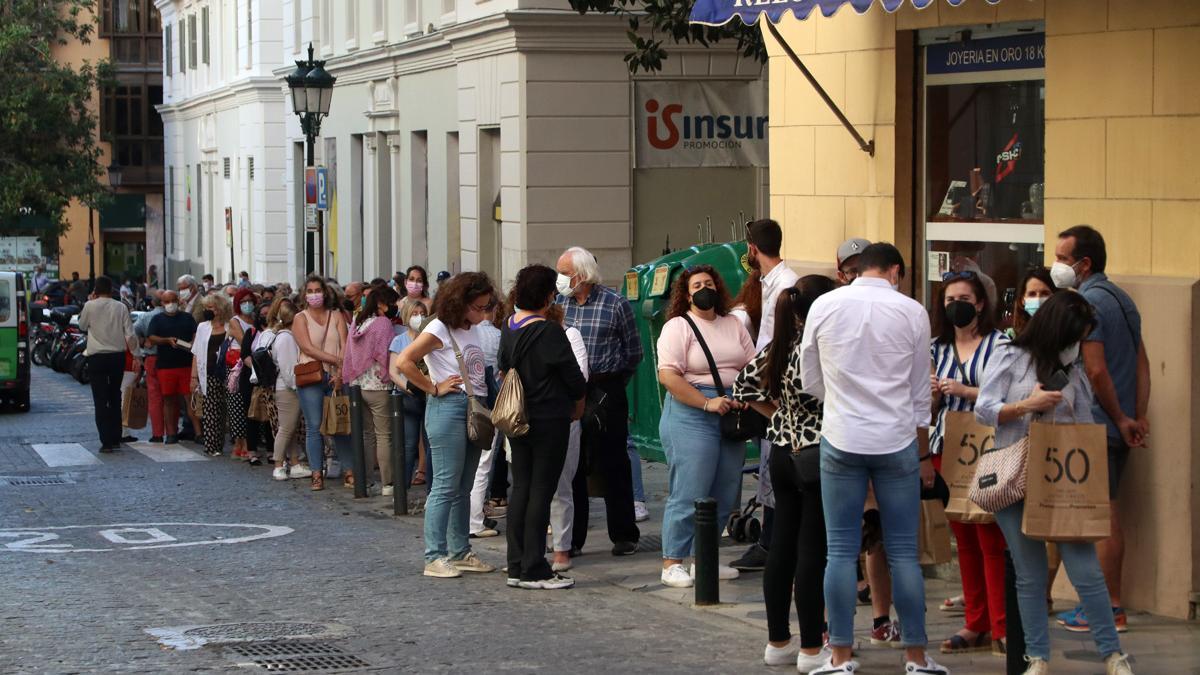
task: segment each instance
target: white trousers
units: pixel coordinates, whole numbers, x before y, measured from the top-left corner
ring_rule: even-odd
[[[503,434],[497,431],[491,448],[481,452],[480,458],[470,497],[470,516],[469,533],[476,534],[484,529],[484,505],[487,500],[487,496],[494,455],[499,451],[506,439]]]
[[[566,457],[555,495],[551,503],[551,514],[550,521],[554,551],[561,552],[569,551],[572,546],[572,531],[574,515],[573,482],[580,458],[581,427],[580,421],[573,421],[570,426],[569,438]]]

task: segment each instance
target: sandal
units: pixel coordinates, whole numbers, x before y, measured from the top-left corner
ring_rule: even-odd
[[[413,478],[410,484],[411,486],[426,485],[426,480],[425,471],[422,469],[418,469],[414,471]]]
[[[977,635],[974,640],[968,640],[961,635],[956,634],[942,643],[940,651],[944,654],[949,654],[979,652],[990,652],[992,649],[992,641],[989,633],[985,632]]]
[[[965,604],[963,596],[955,596],[955,597],[945,599],[939,607],[939,611],[955,614],[961,614],[965,612]]]

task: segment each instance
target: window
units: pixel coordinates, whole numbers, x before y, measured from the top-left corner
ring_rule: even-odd
[[[372,24],[375,28],[372,37],[373,42],[378,43],[386,42],[387,25],[386,6],[385,0],[372,0],[373,10]]]
[[[142,12],[147,0],[109,0],[104,6],[102,30],[105,35],[111,34],[130,33],[137,34],[142,32]]]
[[[404,31],[405,35],[419,34],[421,32],[418,0],[404,0]]]
[[[196,69],[197,65],[197,46],[198,42],[197,27],[197,19],[195,14],[188,16],[188,29],[189,37],[188,44],[189,54],[188,56],[191,69]]]
[[[160,183],[162,179],[163,151],[163,128],[161,116],[154,107],[162,103],[163,88],[157,81],[159,75],[150,73],[136,74],[122,74],[116,85],[105,90],[103,94],[102,127],[105,134],[113,143],[117,164],[127,168],[126,182],[132,184]]]
[[[300,53],[302,49],[302,4],[300,0],[292,0],[292,4],[293,14],[292,18],[293,24],[293,53]]]
[[[164,27],[164,35],[162,44],[165,46],[164,72],[168,77],[171,75],[173,66],[172,37],[172,28],[169,24]]]
[[[346,12],[345,16],[346,22],[346,35],[347,47],[351,49],[356,48],[358,26],[357,23],[357,10],[358,0],[345,0],[345,6]]]
[[[202,9],[202,46],[202,54],[203,64],[210,64],[210,18],[209,9],[207,6]]]
[[[178,27],[179,29],[179,42],[178,46],[179,52],[179,72],[183,74],[186,70],[187,53],[186,30],[186,20],[181,17]]]
[[[246,0],[246,43],[247,47],[246,56],[246,67],[249,68],[253,63],[252,55],[253,45],[253,5],[252,0]]]

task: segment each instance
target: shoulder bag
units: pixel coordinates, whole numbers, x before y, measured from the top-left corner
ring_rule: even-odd
[[[251,351],[251,359],[253,370],[259,386],[274,390],[277,381],[278,375],[278,367],[270,351],[279,334],[275,333],[267,344]]]
[[[514,355],[513,361],[505,377],[495,400],[495,405],[492,411],[491,419],[495,427],[508,438],[522,437],[529,432],[528,416],[526,412],[525,392],[517,367],[525,354],[524,351],[520,356]]]
[[[747,408],[731,410],[720,417],[720,427],[722,436],[728,440],[735,441],[744,441],[764,436],[766,429],[766,419],[751,408]],[[707,359],[716,389],[720,397],[725,397],[726,393],[713,356],[698,328],[690,316],[686,312],[683,317],[691,327]]]
[[[473,446],[482,450],[491,449],[495,436],[495,427],[492,421],[492,411],[477,399],[460,349],[452,334],[452,329],[447,325],[447,332],[458,363],[463,383],[467,396],[468,409],[466,422],[468,439]]]
[[[323,377],[323,364],[318,360],[314,360],[303,363],[297,363],[294,367],[295,384],[297,388],[313,385],[321,382]],[[320,345],[322,349],[329,330],[329,325],[332,320],[332,312],[329,313]],[[306,322],[310,319],[306,316]]]

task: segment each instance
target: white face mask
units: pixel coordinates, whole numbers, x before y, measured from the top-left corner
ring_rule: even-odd
[[[178,312],[179,306],[177,303],[168,303],[163,306],[164,312],[170,315],[176,314]]]
[[[572,292],[571,281],[571,276],[569,276],[559,273],[556,280],[556,288],[559,294],[563,296],[570,296]]]
[[[1055,261],[1050,270],[1050,275],[1052,280],[1059,289],[1073,288],[1076,286],[1077,276],[1073,266],[1061,262]]]
[[[1042,303],[1042,297],[1027,297],[1024,301],[1024,308],[1026,313],[1031,317],[1033,316],[1040,307]]]
[[[1063,366],[1071,365],[1076,362],[1079,357],[1080,351],[1080,343],[1076,342],[1066,348],[1060,352],[1060,361]]]
[[[191,288],[186,288],[179,290],[178,295],[181,300],[186,301],[191,297]]]
[[[410,318],[408,322],[410,328],[415,332],[419,331],[423,322],[425,318],[423,315],[413,314]]]

